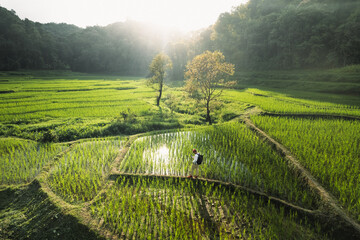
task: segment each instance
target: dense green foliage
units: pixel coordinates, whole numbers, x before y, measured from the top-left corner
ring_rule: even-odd
[[[91,72],[114,72],[124,74],[130,74],[145,75],[147,72],[147,68],[156,52],[160,50],[162,43],[159,34],[154,34],[153,29],[145,24],[141,24],[134,22],[115,23],[104,27],[95,26],[84,29],[72,25],[51,23],[47,24],[42,24],[33,22],[27,19],[22,20],[16,15],[14,11],[9,11],[4,8],[0,7],[0,70],[35,69],[70,69],[74,71]]]
[[[360,123],[357,121],[298,119],[279,117],[254,116],[252,118],[256,125],[263,129],[281,142],[291,150],[299,159],[304,166],[328,189],[337,197],[343,206],[356,216],[357,220],[360,221],[360,167],[359,163],[360,159]]]
[[[224,52],[230,62],[234,63],[240,68],[263,69],[276,69],[341,66],[360,63],[360,3],[355,0],[340,1],[336,0],[329,1],[277,0],[250,0],[248,4],[237,7],[230,13],[222,14],[214,26],[214,47]]]
[[[139,177],[134,179],[119,178],[116,183],[107,193],[104,197],[91,206],[92,214],[103,220],[101,224],[125,239],[211,239],[215,238],[226,239],[328,239],[321,232],[321,228],[318,223],[312,224],[305,222],[299,223],[296,213],[285,214],[283,209],[277,209],[272,205],[258,200],[237,190],[231,191],[221,186],[214,186],[214,184],[198,181],[171,179],[148,179]]]
[[[229,13],[222,13],[215,24],[209,28],[194,35],[191,39],[175,41],[168,45],[168,54],[173,59],[174,65],[173,79],[182,79],[185,68],[186,62],[191,60],[194,56],[208,50],[218,50],[224,53],[226,60],[236,65],[237,70],[292,69],[317,68],[330,68],[351,65],[360,63],[360,2],[356,0],[289,0],[250,0],[247,4],[238,6]]]
[[[356,0],[313,0],[309,1],[297,0],[250,0],[247,4],[238,6],[229,13],[223,13],[212,27],[197,32],[190,37],[179,37],[168,42],[166,46],[166,52],[174,62],[174,69],[170,76],[174,79],[182,79],[186,64],[195,56],[207,50],[219,50],[223,52],[228,61],[236,65],[237,69],[292,69],[320,67],[324,68],[360,64],[360,3]],[[27,19],[22,20],[17,17],[14,11],[9,11],[4,8],[0,8],[0,70],[15,70],[20,68],[33,69],[68,69],[86,72],[114,72],[124,74],[146,74],[148,66],[154,56],[165,44],[161,38],[161,34],[148,25],[132,22],[116,23],[103,27],[96,26],[83,29],[72,25],[51,23],[47,24],[35,23]]]
[[[182,176],[188,175],[192,163],[191,152],[194,147],[205,156],[204,163],[200,168],[200,175],[206,178],[215,179],[238,184],[260,190],[306,207],[313,207],[316,202],[313,195],[289,169],[285,161],[274,151],[266,144],[262,143],[258,137],[243,125],[236,123],[210,127],[190,132],[168,133],[142,138],[133,143],[130,151],[120,167],[121,172],[158,174]]]
[[[58,144],[40,144],[36,142],[19,139],[11,138],[0,138],[0,184],[13,184],[26,183],[32,181],[41,170],[43,166],[54,158],[56,154],[62,151],[66,147]]]

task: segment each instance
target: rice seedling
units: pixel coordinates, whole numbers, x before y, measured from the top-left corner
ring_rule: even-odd
[[[285,214],[283,209],[278,209],[269,203],[264,202],[237,190],[233,191],[220,186],[216,186],[212,183],[172,178],[167,179],[153,178],[135,178],[119,177],[116,183],[108,191],[106,195],[90,206],[91,214],[99,220],[99,227],[106,227],[114,234],[125,239],[211,239],[215,238],[224,239],[295,239],[327,239],[326,235],[321,233],[322,228],[317,228],[308,223],[299,223],[296,213]]]
[[[87,201],[93,198],[101,188],[106,176],[110,169],[111,164],[116,157],[123,144],[122,138],[118,137],[119,138],[107,139],[97,139],[91,142],[84,142],[77,145],[69,152],[62,157],[52,171],[48,181],[51,188],[66,200],[70,202]]]
[[[36,142],[32,141],[19,139],[9,138],[0,138],[0,184],[15,184],[26,183],[32,181],[41,170],[44,165],[48,162],[52,160],[55,156],[66,148],[66,145],[56,144],[40,144]]]
[[[360,183],[360,165],[358,164],[360,160],[360,123],[355,121],[320,119],[298,119],[282,117],[254,116],[252,119],[254,123],[282,143],[293,152],[305,167],[328,189],[337,197],[340,203],[360,221]]]
[[[120,111],[126,110],[128,107],[132,107],[137,115],[142,115],[152,107],[143,98],[150,97],[154,94],[148,90],[141,81],[125,81],[121,80],[111,81],[104,81],[103,79],[93,80],[74,80],[54,79],[50,81],[35,79],[30,80],[26,79],[18,79],[18,81],[13,81],[3,85],[2,87],[17,90],[13,92],[0,96],[0,110],[1,112],[0,121],[14,121],[14,119],[25,120],[37,119],[46,117],[61,118],[75,117],[90,118],[98,117],[107,118],[112,118],[118,115]],[[96,86],[100,84],[106,86]]]
[[[223,99],[228,101],[235,102],[243,102],[252,104],[259,107],[264,110],[269,112],[280,113],[292,113],[299,114],[303,113],[308,114],[325,114],[360,116],[360,107],[357,105],[349,105],[329,102],[328,97],[324,100],[320,101],[314,100],[307,100],[300,98],[296,98],[288,95],[275,92],[267,91],[261,91],[263,90],[249,88],[244,91],[231,90],[227,90],[225,95],[223,95]],[[336,98],[336,95],[333,96]]]
[[[224,124],[225,125],[202,128],[195,131],[168,133],[150,136],[141,138],[134,142],[129,152],[119,167],[121,172],[134,173],[140,173],[181,176],[186,176],[191,168],[192,160],[192,149],[195,148],[205,157],[203,163],[200,167],[200,174],[202,177],[235,183],[265,192],[307,207],[313,207],[317,204],[314,196],[293,173],[288,167],[285,161],[271,147],[264,143],[251,131],[242,124],[238,123]]]

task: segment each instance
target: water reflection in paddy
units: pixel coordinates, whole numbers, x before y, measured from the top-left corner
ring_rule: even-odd
[[[247,166],[241,161],[241,157],[239,157],[232,152],[222,148],[213,143],[210,135],[204,132],[186,131],[188,132],[182,132],[168,133],[139,138],[133,145],[133,150],[138,151],[142,155],[134,154],[126,159],[138,162],[139,164],[127,169],[124,164],[123,170],[129,171],[135,173],[141,173],[167,175],[186,176],[191,168],[192,160],[192,148],[198,149],[200,153],[204,155],[204,159],[203,163],[200,167],[200,175],[203,177],[238,183],[245,182],[249,185],[257,184],[258,180],[249,170]]]

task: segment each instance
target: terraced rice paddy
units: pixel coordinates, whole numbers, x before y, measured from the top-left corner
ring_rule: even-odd
[[[56,79],[52,80],[32,79],[18,79],[13,81],[1,84],[1,88],[11,91],[8,93],[0,95],[0,109],[1,113],[0,122],[12,121],[26,121],[35,119],[52,118],[70,118],[74,117],[79,118],[96,118],[94,117],[110,118],[118,115],[120,111],[126,110],[129,106],[136,108],[136,114],[141,115],[150,109],[152,106],[141,98],[150,97],[154,94],[148,88],[144,87],[141,81],[131,81],[119,79],[109,80],[78,80]]]
[[[66,145],[56,144],[40,144],[36,142],[32,141],[18,139],[12,138],[0,138],[0,184],[13,184],[26,183],[32,181],[41,170],[43,166],[53,159],[56,155],[66,148]]]
[[[251,118],[259,127],[263,129],[282,143],[292,151],[306,168],[310,170],[313,175],[336,196],[341,203],[347,210],[355,215],[358,221],[360,221],[360,167],[359,163],[360,159],[360,125],[359,121],[319,119],[300,119],[280,117],[259,116],[255,116]]]
[[[130,239],[335,239],[340,236],[358,237],[343,227],[342,221],[335,217],[319,197],[277,151],[252,131],[237,117],[242,114],[249,115],[263,111],[274,113],[294,114],[294,117],[250,116],[255,124],[288,148],[323,186],[335,196],[343,207],[355,221],[360,222],[359,146],[360,140],[359,123],[360,109],[357,96],[340,97],[321,94],[315,98],[304,93],[301,98],[294,95],[250,88],[243,90],[225,89],[224,94],[219,100],[218,113],[223,115],[230,114],[233,121],[224,123],[226,118],[218,118],[218,123],[213,126],[195,126],[202,123],[201,110],[196,112],[184,103],[172,112],[166,102],[158,109],[153,104],[154,94],[140,78],[74,79],[41,79],[20,77],[1,83],[4,90],[0,96],[0,130],[3,135],[20,136],[30,139],[45,140],[39,136],[57,135],[52,140],[65,142],[42,144],[34,141],[4,137],[0,139],[0,188],[28,186],[27,195],[41,196],[44,202],[56,202],[68,214],[81,222],[84,227],[109,238]],[[154,124],[170,119],[183,129],[131,136],[99,137],[119,134],[115,128],[132,126],[132,122],[121,118],[120,112],[130,108],[136,117],[134,125],[140,127],[149,120],[154,120]],[[185,179],[191,169],[193,148],[197,149],[204,157],[199,179]],[[10,233],[13,225],[11,219],[12,210],[0,210],[0,225]],[[324,119],[320,115],[332,115],[355,116],[354,120]],[[166,89],[179,99],[184,96],[181,88]],[[86,131],[91,132],[90,137],[98,133],[97,138],[67,142],[87,136]],[[299,118],[298,114],[318,115],[318,118]],[[52,212],[48,220],[57,222],[57,213]],[[28,211],[18,213],[25,223],[29,220],[24,217]],[[24,209],[31,209],[31,203],[26,203]],[[32,188],[37,188],[39,192],[32,193]],[[0,194],[8,196],[5,189]],[[194,101],[190,105],[199,107]]]
[[[91,214],[98,218],[103,227],[107,228],[123,239],[256,239],[328,239],[326,235],[321,232],[321,226],[316,223],[309,223],[306,218],[299,222],[296,212],[285,213],[283,208],[278,209],[274,205],[257,199],[240,191],[229,190],[224,187],[201,181],[183,180],[172,178],[167,179],[151,178],[132,178],[120,177],[108,191],[105,197],[100,199],[90,207]]]
[[[200,153],[204,155],[204,162],[200,168],[200,173],[202,177],[235,183],[265,192],[291,201],[309,207],[313,206],[315,203],[314,197],[311,193],[291,171],[284,160],[271,147],[264,143],[252,132],[243,125],[239,123],[234,123],[213,127],[209,127],[194,131],[169,133],[146,137],[141,138],[134,142],[127,156],[122,162],[119,169],[121,172],[132,173],[141,173],[182,176],[186,176],[190,170],[192,162],[192,149],[196,148]]]
[[[61,158],[51,172],[49,179],[50,187],[58,194],[68,201],[72,202],[79,201],[87,201],[93,198],[98,192],[106,179],[105,178],[109,172],[111,164],[115,159],[123,144],[122,138],[109,139],[111,140],[100,139],[90,142],[84,142],[77,145],[70,151]]]
[[[286,94],[270,91],[265,91],[257,89],[248,88],[247,90],[241,91],[229,90],[224,97],[225,100],[235,102],[239,101],[249,103],[258,106],[264,111],[276,113],[305,114],[347,115],[352,116],[360,116],[360,107],[358,104],[358,98],[350,97],[343,99],[336,99],[338,96],[323,94],[317,94],[319,100],[312,100],[313,96],[302,93],[303,97],[299,98]],[[331,99],[335,98],[337,102],[345,102],[341,104],[332,102]]]

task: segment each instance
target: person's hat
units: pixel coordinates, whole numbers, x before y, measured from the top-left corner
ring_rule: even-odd
[[[193,153],[197,152],[197,150],[195,149],[193,149]]]

